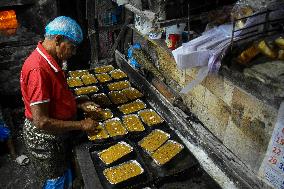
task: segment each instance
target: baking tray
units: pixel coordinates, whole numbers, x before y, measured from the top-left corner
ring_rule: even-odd
[[[86,95],[89,97],[91,97],[89,96],[93,94],[100,93],[102,91],[101,87],[98,85],[92,85],[88,86],[85,86],[72,88],[72,90],[75,96]],[[87,87],[91,87],[92,86],[96,86],[98,89],[98,91],[90,92],[91,93],[81,94],[77,95],[76,93],[76,89],[81,88]]]
[[[127,74],[120,69],[115,69],[111,71],[110,70],[109,74],[113,79],[115,81],[122,81],[128,79],[128,78]],[[119,71],[118,72],[120,71],[124,73],[125,75],[125,77],[123,77],[117,78],[113,77],[112,73]]]
[[[176,141],[172,140],[167,140],[165,143],[152,153],[150,155],[153,160],[153,161],[157,166],[163,168],[161,167],[166,167],[171,164],[171,161],[175,161],[173,160],[178,159],[179,156],[183,156],[183,154],[184,146]],[[160,164],[157,160],[153,158],[153,156],[159,149],[168,144],[169,143],[173,143],[177,145],[181,148],[179,152],[174,156],[170,160],[163,164]]]
[[[126,95],[129,100],[133,100],[140,99],[144,96],[142,92],[137,89],[133,87],[129,87],[130,88],[123,89],[122,92],[123,93],[125,94],[125,97]],[[126,94],[127,91],[131,91],[132,89],[132,91],[136,90],[140,93],[142,94],[140,96],[132,97],[131,98],[127,95]]]
[[[103,122],[104,127],[106,128],[105,125],[107,122],[114,121],[120,121],[120,122],[122,126],[125,130],[125,134],[121,135],[112,136],[110,135],[108,130],[106,129],[111,138],[115,141],[125,138],[126,138],[126,137],[128,133],[127,129],[124,127],[122,121],[119,119],[121,118],[115,117],[111,119],[109,119]]]
[[[99,145],[103,143],[103,144],[107,144],[113,142],[113,139],[111,137],[99,139],[94,140],[90,140],[88,136],[88,140],[93,144],[98,144]],[[100,122],[99,121],[100,126],[104,128],[105,129],[103,124]],[[90,135],[89,133],[88,135]]]
[[[113,113],[110,109],[106,108],[104,109],[100,109],[103,110],[99,112],[101,113],[98,112],[92,111],[94,112],[86,112],[85,110],[84,115],[86,118],[90,118],[96,121],[103,121],[113,118]],[[104,117],[104,114],[103,116],[102,112],[107,112],[109,113],[109,117]]]
[[[114,66],[110,64],[109,65],[99,66],[89,70],[90,73],[98,74],[99,73],[108,73],[116,68],[112,67]],[[104,67],[109,67],[109,69],[107,70],[105,70],[101,72],[96,72],[96,69],[99,68],[103,68]]]
[[[120,164],[123,162],[131,160],[135,160],[141,165],[144,170],[144,174],[141,175],[122,182],[116,185],[113,185],[107,181],[106,177],[103,174],[103,170],[110,167],[111,166],[107,166],[97,157],[97,153],[100,149],[104,149],[109,146],[116,143],[113,142],[108,144],[93,145],[89,150],[90,151],[92,160],[96,170],[101,183],[105,189],[141,189],[148,186],[152,186],[154,182],[152,175],[153,174],[149,172],[148,168],[144,162],[142,157],[139,154],[137,148],[134,143],[126,139],[122,140],[119,141],[124,141],[133,147],[133,153],[129,156],[122,159],[126,161],[118,161],[113,164],[113,166]]]
[[[159,129],[156,129],[152,131],[139,141],[137,144],[139,148],[143,149],[144,153],[151,154],[153,152],[165,143],[166,141],[170,139],[171,135],[169,133],[165,132],[164,131]],[[155,149],[152,150],[154,151],[150,151],[146,149],[141,146],[141,143],[146,140],[145,138],[149,136],[149,135],[153,133],[154,132],[159,132],[165,135],[166,137],[165,141],[162,141],[164,142],[160,144],[160,146],[159,146]]]
[[[138,134],[142,132],[145,132],[146,130],[146,129],[143,123],[140,118],[139,118],[137,114],[130,114],[122,116],[122,119],[121,119],[124,125],[126,125],[125,123],[125,119],[130,117],[134,117],[139,120],[139,121],[141,125],[142,127],[143,125],[144,130],[139,130],[141,131],[134,130],[130,131],[128,128],[128,127],[125,126],[125,127],[128,131],[129,133],[134,134]]]
[[[107,93],[109,98],[113,104],[117,106],[117,105],[124,104],[129,102],[128,98],[120,91],[109,91],[111,92]],[[119,103],[113,100],[111,97],[112,94],[114,94],[117,93],[117,95],[121,95],[121,97],[125,98],[122,100],[125,100],[120,102],[122,103]]]
[[[92,160],[93,158],[94,163],[96,163],[101,169],[105,169],[112,166],[117,165],[129,160],[138,158],[137,157],[137,153],[133,145],[129,140],[125,139],[121,139],[121,140],[109,142],[110,143],[101,143],[94,146],[90,149]],[[128,154],[113,162],[109,164],[105,164],[101,159],[99,156],[99,152],[100,152],[118,143],[126,143],[130,146],[132,147],[132,151]]]
[[[89,75],[85,75],[80,77],[80,78],[84,85],[85,86],[97,85],[99,82],[95,76],[94,74],[89,74]],[[86,77],[90,75],[92,76],[93,76],[95,80],[95,82],[91,83],[86,83],[88,84],[85,83],[82,77]]]
[[[149,127],[155,127],[157,125],[163,125],[161,124],[165,121],[163,117],[159,115],[156,111],[151,108],[147,108],[147,109],[140,110],[138,113],[138,115],[145,124]],[[152,124],[151,125],[147,124],[145,120],[144,119],[140,114],[144,112],[151,112],[155,113],[161,118],[161,122],[160,123]]]
[[[123,80],[121,81],[117,81],[111,82],[104,86],[106,87],[108,91],[120,91],[127,88],[131,87],[131,83],[127,80]],[[125,84],[125,86],[123,85],[124,86],[120,86],[120,88],[115,88],[115,85],[119,85],[120,84]]]
[[[75,70],[73,71],[69,71],[68,74],[69,77],[81,77],[83,75],[89,74],[90,73],[89,70]]]
[[[99,93],[91,95],[91,100],[97,104],[101,106],[99,107],[106,108],[111,108],[113,104],[112,103],[109,98],[107,94],[103,93]],[[102,103],[99,98],[95,96],[99,96],[101,95],[105,95],[104,99],[105,98],[108,100],[106,100],[107,102],[106,103]]]
[[[66,80],[68,87],[72,89],[73,88],[83,87],[84,85],[83,81],[79,78],[81,77],[74,77],[76,78],[72,77],[68,77]],[[73,79],[79,80],[80,83],[81,81],[80,85],[70,86],[68,82],[70,80],[75,80]]]
[[[119,111],[123,113],[124,115],[133,114],[133,113],[141,111],[145,109],[146,107],[147,109],[147,106],[142,100],[138,99],[136,100],[135,100],[131,102],[126,103],[119,106],[118,107]],[[137,103],[143,106],[141,109],[131,110],[129,111],[131,112],[123,112],[123,111],[122,109],[128,106],[130,107],[134,107],[132,105],[133,103]],[[143,123],[143,120],[141,118],[140,116],[140,118],[142,121]]]
[[[163,166],[160,166],[156,164],[149,154],[145,152],[142,148],[138,148],[139,153],[142,157],[148,168],[152,173],[156,183],[167,182],[174,179],[175,176],[178,176],[184,172],[190,169],[192,169],[198,165],[198,161],[196,159],[187,148],[185,148],[178,154],[172,159]],[[171,136],[169,140],[173,140],[176,141],[184,146],[185,146],[183,142],[180,139],[175,133],[172,129],[171,132],[168,132]]]
[[[140,120],[142,124],[145,129],[144,131],[129,131],[128,129],[128,133],[126,137],[127,138],[133,142],[137,143],[139,141],[146,136],[148,132],[147,128],[141,120]],[[123,117],[126,116],[136,116],[140,119],[137,114],[130,114],[126,115],[123,115],[122,118],[122,123],[123,121]],[[126,126],[125,128],[127,129]]]
[[[108,73],[103,73],[99,74],[95,74],[95,76],[97,79],[99,84],[104,85],[106,85],[113,82],[114,81]],[[111,79],[103,82],[100,81],[98,77],[101,75],[106,75]]]

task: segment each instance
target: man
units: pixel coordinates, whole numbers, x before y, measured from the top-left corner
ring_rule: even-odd
[[[66,144],[66,134],[70,131],[76,130],[89,131],[94,131],[99,123],[91,119],[87,119],[80,121],[73,121],[76,115],[76,103],[72,93],[68,89],[65,76],[62,70],[62,64],[73,55],[76,53],[76,46],[82,42],[83,38],[82,31],[79,25],[72,18],[61,16],[56,18],[47,25],[45,29],[45,38],[43,42],[39,42],[36,48],[26,60],[22,68],[20,81],[22,94],[25,107],[25,114],[26,118],[23,130],[25,143],[31,160],[35,166],[36,174],[40,183],[40,188],[68,188],[72,185],[72,181],[68,162]]]

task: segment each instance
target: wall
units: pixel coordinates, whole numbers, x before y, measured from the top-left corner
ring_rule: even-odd
[[[49,20],[54,18],[57,14],[57,2],[52,0],[42,0],[38,1],[35,1],[35,3],[27,5],[20,5],[16,7],[17,17],[19,24],[19,26],[15,35],[7,36],[0,36],[1,40],[0,45],[0,82],[1,86],[0,90],[1,104],[6,104],[10,106],[15,105],[21,104],[21,96],[20,85],[19,81],[21,68],[26,58],[35,48],[39,40],[41,40],[43,36],[44,31],[44,27]]]
[[[190,109],[200,120],[204,125],[209,130],[228,148],[234,153],[256,173],[257,173],[264,156],[275,124],[277,113],[277,109],[259,100],[255,97],[237,86],[229,80],[220,75],[207,76],[205,80],[186,95],[182,95],[183,100]],[[178,69],[173,58],[168,50],[155,41],[148,40],[138,35],[134,35],[134,42],[140,42],[145,50],[149,53],[154,63],[158,65],[159,69],[163,74],[167,81],[174,80],[181,88],[194,79],[199,69],[196,68],[183,71]],[[177,87],[175,90],[178,91]]]

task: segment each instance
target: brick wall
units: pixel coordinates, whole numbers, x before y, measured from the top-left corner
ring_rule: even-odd
[[[182,95],[183,100],[189,108],[199,119],[204,125],[209,130],[228,148],[234,153],[249,167],[256,173],[257,173],[264,156],[276,121],[277,109],[258,99],[246,91],[233,84],[234,83],[220,75],[207,76],[205,80],[186,95]],[[159,69],[163,74],[167,81],[174,80],[180,87],[184,87],[188,83],[193,80],[198,72],[198,68],[183,70],[178,69],[173,58],[167,49],[154,41],[145,40],[142,36],[136,35],[133,40],[141,43],[145,50],[149,52],[153,62],[158,65]],[[176,88],[176,91],[181,90]]]

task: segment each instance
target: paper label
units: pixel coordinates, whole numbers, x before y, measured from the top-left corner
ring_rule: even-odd
[[[284,103],[282,102],[279,109],[278,114],[276,125],[273,132],[266,154],[259,172],[259,175],[268,183],[276,188],[280,189],[284,189]]]

